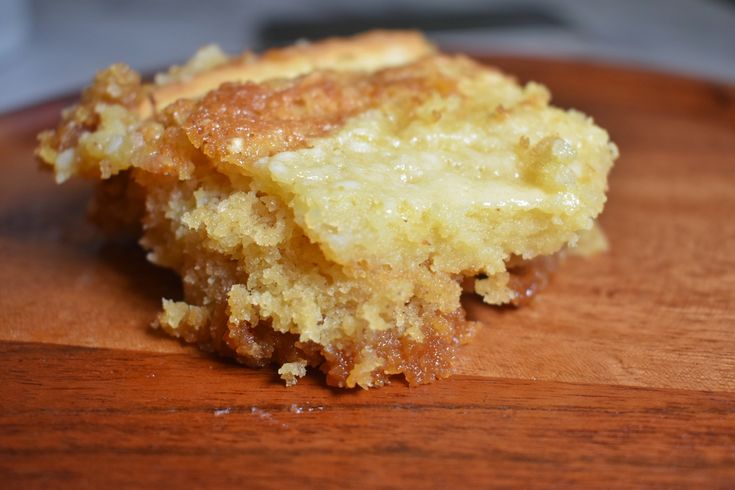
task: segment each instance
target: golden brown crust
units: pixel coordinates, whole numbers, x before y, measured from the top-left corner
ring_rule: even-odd
[[[215,68],[201,73],[184,82],[177,82],[161,85],[152,85],[147,87],[149,98],[141,103],[136,110],[141,119],[161,110],[178,99],[199,97],[227,82],[257,82],[278,78],[291,78],[317,70],[372,71],[382,68],[408,63],[434,52],[434,48],[419,33],[407,31],[373,31],[350,38],[334,38],[312,43],[297,44],[286,48],[269,50],[259,57],[248,53]]]
[[[440,66],[450,58],[435,56],[405,66],[388,68],[369,75],[355,72],[320,71],[291,80],[275,80],[263,83],[227,83],[210,92],[199,101],[184,99],[170,106],[165,112],[177,112],[176,120],[188,114],[182,126],[192,144],[217,161],[248,163],[263,157],[308,146],[310,139],[328,134],[341,127],[347,119],[371,108],[380,106],[389,101],[395,106],[400,105],[400,114],[407,114],[430,95],[446,95],[456,90],[456,80],[444,75]]]
[[[128,66],[123,64],[116,64],[97,73],[93,82],[82,93],[79,103],[63,112],[63,116],[55,131],[46,131],[40,134],[41,144],[40,149],[46,148],[61,151],[75,146],[81,134],[96,130],[100,123],[100,117],[95,107],[103,104],[112,105],[118,105],[128,108],[140,107],[145,101],[140,75]],[[42,159],[49,163],[55,159],[36,152]]]

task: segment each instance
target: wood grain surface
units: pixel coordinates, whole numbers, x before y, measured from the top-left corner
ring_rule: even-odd
[[[465,302],[471,316],[486,324],[473,343],[463,350],[457,377],[413,390],[399,382],[380,390],[341,392],[325,387],[321,377],[314,374],[288,390],[271,370],[249,370],[157,335],[147,327],[164,297],[181,295],[175,275],[147,264],[135,243],[102,238],[83,218],[90,185],[78,181],[58,188],[30,157],[36,132],[55,123],[59,110],[71,100],[59,100],[0,117],[0,481],[2,488],[219,486],[262,487],[468,487],[475,486],[566,487],[686,487],[735,488],[735,88],[705,82],[594,64],[495,57],[489,60],[524,79],[548,84],[558,106],[580,108],[609,130],[622,155],[611,175],[609,201],[601,221],[613,247],[607,255],[567,261],[542,296],[524,309],[490,308],[469,297]]]

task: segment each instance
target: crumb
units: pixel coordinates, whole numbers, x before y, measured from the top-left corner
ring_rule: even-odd
[[[285,382],[286,386],[294,386],[298,381],[298,379],[306,375],[306,369],[307,363],[304,359],[300,361],[285,363],[279,368],[278,373]]]
[[[441,54],[417,33],[374,32],[347,39],[334,39],[232,58],[211,47],[200,52],[190,63],[158,77],[156,84],[142,84],[140,75],[123,64],[103,70],[55,130],[41,133],[37,156],[53,168],[59,183],[77,175],[103,181],[93,207],[100,223],[138,231],[150,261],[181,275],[184,301],[164,300],[156,326],[170,335],[254,367],[274,364],[289,387],[311,367],[320,369],[331,386],[369,388],[383,385],[398,375],[414,386],[450,376],[460,347],[471,338],[478,325],[466,319],[460,300],[463,290],[478,293],[486,304],[522,304],[538,293],[565,253],[588,253],[605,247],[604,235],[593,231],[606,199],[607,175],[618,152],[607,133],[584,114],[551,106],[549,91],[537,83],[519,85],[512,77],[462,56]]]

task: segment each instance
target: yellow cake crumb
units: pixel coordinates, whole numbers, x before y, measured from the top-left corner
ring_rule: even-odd
[[[132,69],[118,64],[99,74],[78,105],[66,112],[58,129],[41,134],[38,157],[53,168],[60,183],[76,174],[105,181],[95,206],[102,220],[142,224],[142,242],[152,262],[179,272],[183,281],[184,301],[165,301],[156,325],[173,336],[234,358],[251,367],[275,363],[287,385],[295,384],[309,366],[323,370],[329,384],[345,387],[378,387],[398,374],[414,385],[451,375],[454,356],[476,327],[466,319],[460,300],[464,284],[490,304],[521,304],[538,291],[564,250],[585,254],[605,246],[595,222],[604,205],[608,173],[618,152],[606,133],[582,113],[551,107],[549,91],[535,82],[522,86],[501,72],[462,56],[443,55],[416,34],[379,32],[342,40],[333,40],[225,60],[215,48],[204,49],[193,61],[146,85]]]
[[[278,373],[287,386],[294,386],[298,381],[298,379],[305,376],[307,363],[305,360],[299,360],[301,361],[284,363],[278,370]]]

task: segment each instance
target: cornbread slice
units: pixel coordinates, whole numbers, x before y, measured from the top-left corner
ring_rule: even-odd
[[[138,74],[121,64],[100,72],[78,105],[66,111],[57,129],[40,134],[39,158],[53,167],[59,183],[76,174],[101,180],[94,210],[104,223],[139,230],[150,261],[180,273],[186,301],[165,301],[156,325],[171,335],[254,366],[278,363],[281,377],[291,385],[311,367],[320,367],[330,385],[363,388],[382,385],[393,375],[402,375],[412,385],[450,376],[454,355],[475,329],[459,304],[463,282],[490,304],[518,302],[533,290],[535,277],[594,228],[605,201],[607,175],[617,152],[606,132],[581,113],[553,108],[546,88],[533,82],[523,87],[501,72],[461,56],[442,55],[415,33],[374,32],[348,39],[335,39],[231,59],[208,47],[187,64],[157,78],[157,84],[142,84]]]

